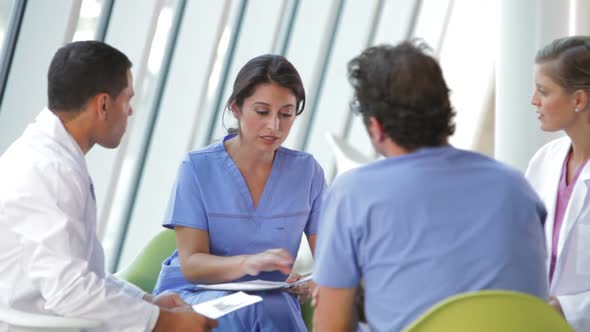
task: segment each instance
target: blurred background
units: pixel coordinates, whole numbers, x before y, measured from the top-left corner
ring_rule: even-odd
[[[222,117],[225,103],[238,70],[252,57],[266,53],[283,54],[295,65],[303,79],[307,94],[306,110],[298,118],[285,146],[311,152],[324,168],[328,182],[348,165],[340,159],[348,157],[350,166],[376,159],[361,120],[348,111],[352,93],[346,77],[346,63],[368,46],[386,43],[393,44],[408,38],[421,38],[431,46],[443,69],[457,114],[457,130],[450,142],[457,147],[479,151],[523,170],[533,153],[545,142],[559,134],[540,133],[530,98],[533,90],[532,70],[535,51],[556,37],[590,33],[590,0],[50,0],[0,0],[0,153],[4,152],[46,104],[46,74],[50,59],[59,47],[71,41],[95,39],[107,42],[127,54],[131,60],[136,94],[133,101],[135,111],[121,146],[113,151],[96,146],[86,157],[95,186],[98,205],[99,236],[103,242],[109,271],[116,271],[129,262],[152,236],[158,232],[180,161],[186,152],[202,147],[222,138],[226,128],[232,126],[231,116]]]

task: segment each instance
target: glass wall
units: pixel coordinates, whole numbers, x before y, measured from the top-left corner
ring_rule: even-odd
[[[72,40],[74,41],[91,40],[95,39],[96,29],[97,29],[102,9],[102,3],[105,1],[97,0],[83,0],[80,9],[80,13],[76,30]]]
[[[119,148],[112,150],[95,147],[86,157],[95,184],[98,205],[99,233],[104,245],[109,269],[114,271],[129,262],[149,239],[159,230],[178,166],[187,151],[202,147],[222,138],[227,128],[234,125],[224,106],[238,70],[252,57],[266,53],[284,54],[300,72],[307,92],[307,104],[304,113],[298,117],[285,146],[311,152],[323,167],[329,182],[336,174],[334,154],[326,139],[328,133],[341,138],[352,149],[370,159],[376,158],[361,119],[350,114],[348,105],[353,95],[346,76],[346,63],[366,47],[415,37],[425,39],[439,58],[452,93],[453,103],[457,111],[457,132],[451,139],[454,145],[490,153],[493,134],[493,103],[494,63],[496,46],[493,42],[498,25],[496,1],[475,2],[468,0],[201,0],[55,0],[51,1],[28,1],[14,52],[14,57],[0,110],[0,154],[14,140],[45,104],[45,75],[50,58],[58,47],[72,40],[102,39],[126,53],[134,64],[132,69],[136,94],[133,100],[134,114],[130,119],[127,133]],[[9,29],[10,12],[15,1],[0,0],[0,42]]]
[[[4,54],[4,46],[6,34],[9,28],[10,18],[12,12],[12,8],[14,1],[12,0],[0,0],[0,55]]]

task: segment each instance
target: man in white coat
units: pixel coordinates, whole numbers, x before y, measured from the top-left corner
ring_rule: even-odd
[[[197,314],[175,294],[153,297],[134,286],[105,273],[103,249],[96,235],[96,203],[92,183],[85,161],[85,154],[96,144],[109,148],[117,147],[126,129],[127,119],[132,113],[130,103],[133,93],[130,61],[123,53],[101,42],[87,41],[68,44],[57,51],[52,60],[48,73],[48,105],[0,158],[0,291],[0,300],[4,305],[23,311],[97,320],[103,323],[99,331],[208,331],[217,323]]]

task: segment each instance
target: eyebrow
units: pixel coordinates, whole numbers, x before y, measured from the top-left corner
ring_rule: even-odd
[[[254,102],[253,105],[258,105],[269,106],[267,107],[273,106],[269,104],[264,102]],[[294,109],[295,105],[291,104],[287,104],[282,106],[281,105],[280,109],[287,107],[293,107]]]

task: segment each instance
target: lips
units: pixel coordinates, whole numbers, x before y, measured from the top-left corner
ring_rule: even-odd
[[[272,136],[261,136],[260,138],[264,141],[269,143],[273,143],[277,141],[278,139],[278,137]]]

